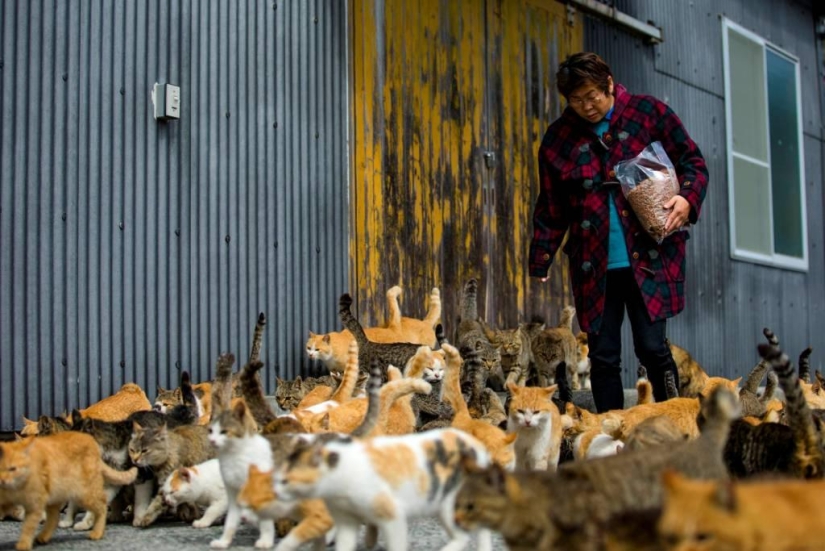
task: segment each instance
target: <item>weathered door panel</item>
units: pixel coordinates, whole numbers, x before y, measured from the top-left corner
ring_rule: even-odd
[[[550,75],[560,56],[581,44],[581,29],[565,29],[557,20],[565,8],[553,0],[537,5],[518,0],[489,0],[394,2],[383,0],[353,0],[353,140],[351,278],[363,321],[371,324],[383,321],[385,290],[396,283],[405,287],[404,313],[422,316],[430,288],[440,286],[448,336],[454,328],[463,281],[472,276],[481,278],[480,313],[495,322],[511,324],[535,309],[525,307],[529,301],[561,301],[565,293],[560,268],[553,269],[553,284],[527,286],[526,257],[533,200],[537,192],[536,148],[545,127],[558,110]],[[497,162],[488,167],[483,154],[494,153]],[[525,67],[525,60],[541,68]],[[537,93],[541,101],[530,100]]]

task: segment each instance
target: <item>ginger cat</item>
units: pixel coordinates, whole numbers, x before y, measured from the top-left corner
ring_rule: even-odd
[[[103,484],[124,485],[133,483],[137,474],[136,468],[126,471],[115,471],[102,461],[98,445],[90,435],[74,432],[65,432],[53,435],[0,444],[0,506],[13,506],[22,505],[25,510],[25,516],[16,550],[31,550],[35,532],[45,510],[46,522],[35,540],[42,545],[49,542],[57,526],[61,508],[68,502],[76,503],[94,514],[94,525],[89,535],[90,540],[98,540],[103,536],[106,522],[107,498]]]
[[[516,465],[518,469],[555,471],[558,465],[562,438],[562,430],[561,417],[558,409],[551,399],[559,386],[555,385],[546,388],[536,387],[523,387],[508,381],[507,386],[511,396],[508,424],[508,432],[518,435],[515,445]]]
[[[443,386],[443,398],[453,409],[455,413],[451,426],[466,432],[476,438],[484,444],[492,457],[494,462],[512,471],[516,463],[516,456],[513,444],[519,434],[507,434],[499,428],[481,420],[473,419],[470,415],[468,407],[461,393],[460,384],[460,372],[462,364],[462,359],[457,349],[446,343],[441,345],[446,359],[445,376]],[[477,364],[481,361],[477,351],[473,349],[467,351],[465,362],[469,364]]]
[[[314,541],[317,547],[322,549],[326,547],[325,535],[335,526],[323,500],[313,499],[287,503],[279,499],[273,488],[273,470],[262,470],[252,463],[249,467],[248,477],[237,498],[238,505],[252,510],[260,518],[279,520],[285,517],[299,522],[275,548],[275,551],[294,551],[307,542]]]
[[[394,287],[387,292],[387,300],[390,305],[391,318],[387,327],[376,327],[363,329],[369,341],[380,343],[397,343],[401,342],[432,346],[436,346],[436,341],[434,329],[440,317],[441,311],[441,302],[439,289],[435,288],[431,292],[429,309],[426,317],[422,320],[417,320],[410,318],[402,318],[398,309],[397,298],[401,291],[400,287]],[[323,361],[331,372],[336,371],[343,371],[346,363],[348,345],[355,340],[352,334],[348,329],[343,331],[324,334],[316,334],[311,332],[306,344],[306,350],[310,359],[317,359]]]
[[[81,417],[86,417],[108,421],[120,421],[126,419],[134,412],[151,410],[152,406],[143,390],[136,383],[125,383],[118,392],[82,410],[79,410]],[[36,421],[27,420],[24,416],[24,429],[20,432],[25,436],[38,434],[39,430]]]
[[[744,483],[692,480],[672,471],[667,471],[662,475],[665,494],[663,512],[658,524],[659,532],[668,550],[761,551],[797,551],[822,549],[825,545],[825,537],[820,529],[822,520],[821,509],[822,496],[825,491],[825,481],[799,481],[793,480],[748,482]]]
[[[679,379],[679,396],[685,398],[696,398],[702,392],[706,397],[709,393],[704,391],[705,385],[708,379],[708,375],[698,362],[684,349],[667,341],[669,347],[678,371]]]

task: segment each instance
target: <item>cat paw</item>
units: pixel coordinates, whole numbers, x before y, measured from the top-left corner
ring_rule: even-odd
[[[267,537],[268,538],[261,537],[255,542],[254,547],[258,549],[268,549],[274,547],[274,541]]]
[[[58,526],[61,528],[68,528],[73,527],[74,522],[73,519],[64,518],[59,521]]]
[[[25,543],[27,542],[18,542],[14,548],[18,551],[31,551],[32,547],[33,546],[31,542]]]
[[[48,537],[44,536],[41,534],[42,535],[38,535],[35,539],[36,543],[41,544],[46,544],[50,541],[51,537],[50,536]]]
[[[231,541],[226,541],[222,539],[217,539],[219,540],[212,540],[210,543],[210,548],[217,549],[226,549],[230,547]]]
[[[94,519],[90,518],[88,519],[84,518],[84,519],[74,524],[72,528],[76,531],[86,531],[91,530],[94,524]]]
[[[152,518],[145,516],[141,517],[136,517],[131,524],[135,527],[149,527],[152,523]]]
[[[212,523],[203,519],[199,519],[192,522],[192,526],[195,528],[205,528],[210,527]]]

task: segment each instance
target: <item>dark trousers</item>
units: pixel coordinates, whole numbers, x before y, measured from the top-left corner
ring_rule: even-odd
[[[621,329],[626,308],[632,331],[635,353],[641,364],[645,366],[657,402],[666,400],[665,374],[669,369],[673,372],[678,388],[678,371],[666,341],[666,320],[651,322],[643,298],[630,268],[608,270],[604,311],[600,331],[596,333],[588,333],[589,358],[591,363],[591,382],[593,398],[598,412],[624,408],[624,399],[621,364]]]

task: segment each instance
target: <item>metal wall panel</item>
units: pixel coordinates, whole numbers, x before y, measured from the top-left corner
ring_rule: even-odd
[[[195,380],[210,379],[218,352],[232,350],[243,364],[257,313],[265,310],[269,319],[264,347],[265,383],[271,390],[275,375],[292,376],[306,368],[302,346],[309,328],[325,331],[337,327],[335,299],[347,287],[348,167],[347,3],[323,1],[130,0],[123,2],[68,0],[59,2],[3,2],[0,13],[0,98],[3,124],[0,133],[0,431],[21,427],[21,415],[34,416],[85,406],[117,390],[123,382],[138,381],[153,398],[155,385],[174,386],[181,368],[192,370]],[[181,85],[182,120],[159,124],[152,118],[151,85],[157,81]]]
[[[651,19],[664,30],[665,42],[653,47],[602,20],[585,17],[585,48],[601,54],[612,67],[617,81],[625,84],[631,92],[652,94],[672,106],[702,150],[710,169],[710,182],[700,221],[691,232],[688,250],[685,311],[668,323],[668,333],[672,341],[685,347],[713,374],[734,377],[745,374],[757,362],[756,344],[762,341],[761,328],[771,327],[793,356],[810,344],[816,348],[822,339],[818,329],[825,324],[825,256],[823,252],[823,180],[820,101],[823,95],[817,79],[817,41],[813,32],[813,15],[800,3],[777,0],[726,0],[722,9],[713,1],[674,2],[649,1],[617,2],[618,8],[642,20]],[[730,260],[725,113],[720,15],[721,11],[736,22],[771,40],[800,58],[805,139],[805,174],[810,271],[803,273]],[[625,385],[635,384],[636,363],[629,326],[623,327],[623,356]],[[821,369],[824,357],[815,353],[811,361]]]

